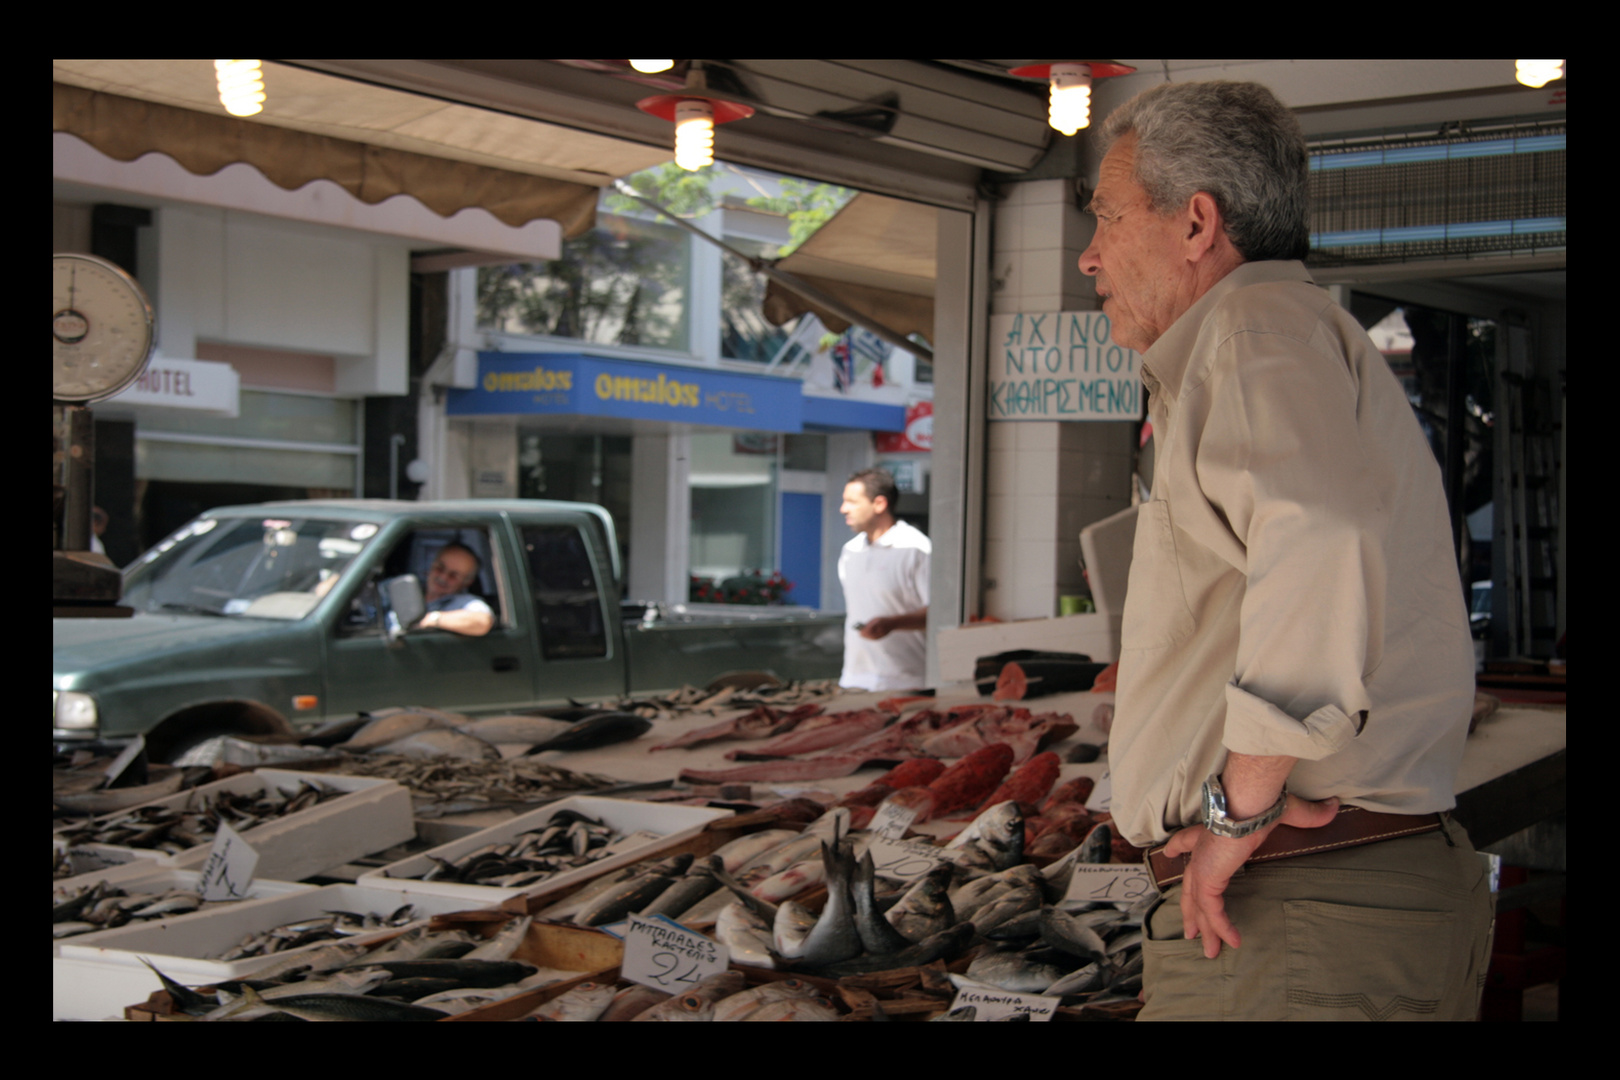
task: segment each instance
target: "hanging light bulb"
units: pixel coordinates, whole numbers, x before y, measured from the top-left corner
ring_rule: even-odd
[[[680,93],[646,98],[637,102],[637,107],[643,111],[676,124],[675,161],[683,169],[695,171],[713,164],[714,126],[753,116],[753,107],[709,94],[701,68],[695,60],[688,72],[686,88]]]
[[[1549,82],[1563,77],[1563,59],[1549,60],[1519,59],[1516,63],[1516,80],[1524,85],[1535,88],[1541,88]]]
[[[675,143],[675,163],[684,169],[695,171],[713,164],[714,112],[709,102],[699,99],[684,99],[676,104],[674,112],[676,130]]]
[[[641,60],[633,59],[628,61],[631,67],[636,71],[647,74],[653,74],[669,70],[674,64],[674,60],[669,59]]]
[[[222,105],[232,115],[244,117],[254,115],[260,112],[266,99],[259,60],[231,59],[216,59],[215,64],[219,97]]]
[[[1076,61],[1026,65],[1010,69],[1010,74],[1025,78],[1049,80],[1049,126],[1065,135],[1072,136],[1090,124],[1091,87],[1095,79],[1129,74],[1137,70],[1132,66],[1103,61],[1080,62]]]
[[[1069,137],[1090,124],[1091,70],[1088,64],[1052,64],[1050,73],[1049,126]]]

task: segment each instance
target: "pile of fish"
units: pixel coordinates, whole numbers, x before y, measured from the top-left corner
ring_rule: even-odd
[[[303,741],[325,744],[349,753],[394,755],[425,758],[449,757],[464,760],[497,760],[504,757],[595,748],[639,737],[652,727],[650,720],[618,709],[586,706],[541,714],[515,714],[476,719],[423,706],[385,709],[318,731]]]
[[[1079,729],[1070,715],[1059,713],[1035,714],[1026,709],[976,704],[952,707],[942,712],[924,707],[901,719],[899,713],[879,708],[802,717],[790,730],[746,748],[728,751],[727,758],[755,763],[726,769],[682,769],[680,780],[700,784],[763,781],[800,781],[848,776],[869,765],[891,765],[912,757],[957,758],[994,743],[1012,748],[1011,765],[1026,761],[1046,745],[1068,737]]]
[[[820,988],[802,979],[783,979],[748,987],[744,972],[729,970],[704,979],[677,996],[636,984],[583,982],[534,1010],[523,1020],[575,1022],[660,1021],[737,1022],[822,1022],[840,1019],[840,1013]]]
[[[131,892],[102,880],[53,899],[53,938],[58,939],[120,926],[130,922],[188,913],[204,906],[199,893],[186,890],[166,890],[154,892]]]
[[[1069,843],[1066,855],[1042,869],[1026,860],[1026,840],[1032,832],[1023,805],[1049,813],[1071,806],[1087,785],[1070,783],[1045,800],[1014,797],[996,802],[938,853],[944,862],[908,884],[893,883],[876,873],[868,833],[844,833],[852,808],[837,808],[803,830],[775,829],[749,834],[702,858],[687,854],[650,859],[592,882],[536,914],[545,919],[602,927],[634,913],[647,917],[660,913],[694,930],[709,927],[736,963],[838,979],[956,960],[974,952],[967,978],[984,985],[1086,1001],[1126,1000],[1140,988],[1141,917],[1146,907],[1064,902],[1077,864],[1111,862],[1118,844],[1106,820],[1093,820],[1082,843]],[[825,902],[812,909],[824,886]]]
[[[487,941],[459,929],[435,930],[420,924],[384,943],[338,942],[282,957],[244,979],[215,985],[208,994],[180,985],[154,968],[178,1012],[203,1021],[274,1019],[373,1021],[436,1020],[534,988],[566,980],[577,973],[537,967],[511,958],[521,944],[532,920],[517,917]]]
[[[277,818],[291,815],[347,793],[303,780],[290,794],[268,784],[261,794],[216,791],[198,796],[194,792],[182,806],[141,806],[127,812],[58,827],[55,834],[70,845],[92,843],[160,850],[173,855],[199,845],[211,843],[221,822],[241,833]]]
[[[518,888],[539,884],[559,874],[584,866],[609,854],[609,845],[622,838],[622,833],[599,820],[569,809],[556,811],[543,825],[516,835],[509,841],[486,845],[456,860],[447,860],[431,855],[426,856],[436,865],[415,878],[507,888]]]
[[[424,758],[395,755],[374,755],[350,758],[339,767],[343,774],[396,780],[411,791],[416,816],[429,818],[478,810],[534,807],[569,795],[618,785],[613,778],[569,770],[528,757],[470,760],[444,757]]]
[[[374,933],[387,928],[404,926],[414,920],[414,907],[407,904],[387,914],[328,911],[247,935],[234,947],[210,959],[226,962],[297,949],[320,942]]]
[[[611,700],[609,704],[615,709],[636,714],[650,720],[661,720],[701,712],[716,714],[721,711],[763,705],[778,709],[825,703],[841,693],[837,680],[792,681],[783,685],[772,677],[761,681],[744,678],[733,680],[722,678],[706,688],[686,686],[677,691],[662,695],[627,696]],[[737,683],[757,682],[757,685],[721,685],[733,681]]]

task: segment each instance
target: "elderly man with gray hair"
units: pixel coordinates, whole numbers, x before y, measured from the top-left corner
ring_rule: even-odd
[[[1101,128],[1106,151],[1091,206],[1097,232],[1080,259],[1121,342],[1141,351],[1157,448],[1151,500],[1141,505],[1123,624],[1117,704],[1110,746],[1113,815],[1124,836],[1143,848],[1164,895],[1146,923],[1143,1019],[1474,1019],[1489,958],[1492,904],[1486,868],[1449,812],[1473,699],[1473,653],[1439,470],[1400,386],[1360,325],[1312,281],[1302,262],[1308,250],[1308,154],[1297,120],[1264,86],[1218,82],[1157,85],[1118,108]]]

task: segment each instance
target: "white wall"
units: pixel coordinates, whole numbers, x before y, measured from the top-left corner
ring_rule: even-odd
[[[336,358],[336,391],[353,396],[405,394],[408,387],[409,250],[406,245],[377,243],[359,234],[277,221],[214,208],[167,206],[156,211],[157,261],[154,293],[160,352],[178,358],[194,358],[197,339],[331,355]]]

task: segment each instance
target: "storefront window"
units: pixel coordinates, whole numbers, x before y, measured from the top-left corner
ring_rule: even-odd
[[[725,358],[766,363],[771,361],[786,342],[798,323],[797,318],[778,328],[765,319],[762,310],[765,298],[767,280],[764,275],[756,273],[741,259],[727,252],[722,255],[722,354]],[[779,256],[778,245],[728,235],[725,242],[748,255],[773,259]]]
[[[778,436],[761,433],[694,434],[691,438],[691,469],[690,473],[692,528],[690,545],[691,573],[696,577],[722,581],[750,571],[775,569]]]
[[[678,228],[599,211],[595,228],[582,236],[564,242],[561,260],[485,267],[478,270],[478,317],[481,328],[498,333],[566,338],[594,344],[644,346],[684,351],[689,349],[690,238]]]

